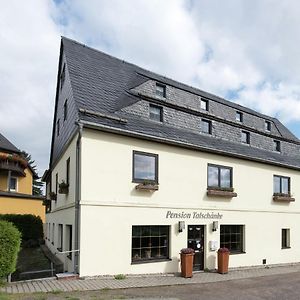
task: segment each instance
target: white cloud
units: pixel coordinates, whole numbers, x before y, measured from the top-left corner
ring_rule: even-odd
[[[26,1],[12,0],[6,5],[1,5],[0,16],[0,38],[1,42],[0,53],[0,88],[1,92],[0,111],[0,124],[1,132],[19,148],[30,153],[38,165],[40,175],[47,166],[49,159],[49,149],[54,102],[56,67],[58,63],[59,41],[59,31],[49,15],[51,8],[51,2],[30,0]]]
[[[298,85],[300,78],[300,63],[298,47],[300,43],[300,21],[298,14],[300,3],[295,0],[280,1],[262,0],[245,1],[231,0],[226,1],[180,0],[61,0],[56,2],[33,0],[22,1],[13,0],[1,4],[0,17],[0,37],[1,41],[0,54],[1,97],[0,106],[0,124],[1,132],[20,148],[30,152],[38,164],[40,173],[48,166],[58,60],[60,34],[64,35],[151,70],[221,96],[234,95],[233,100],[267,114],[274,115],[285,122],[300,121],[300,89]]]

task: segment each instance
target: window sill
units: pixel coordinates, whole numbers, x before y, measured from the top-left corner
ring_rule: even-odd
[[[137,185],[136,184],[135,189],[140,190],[153,191],[157,191],[159,188],[157,184],[147,184],[141,183]]]
[[[291,249],[291,247],[283,247],[280,249],[284,250],[287,249]]]
[[[208,188],[207,191],[207,196],[213,196],[229,198],[237,197],[237,193],[232,190],[234,189],[221,189],[215,188],[217,189],[212,188]]]
[[[154,263],[163,262],[172,261],[172,259],[168,258],[163,258],[161,259],[151,259],[147,260],[133,261],[132,260],[131,265],[139,264],[150,263]]]
[[[273,201],[278,202],[295,202],[295,198],[293,198],[289,195],[285,195],[283,194],[281,195],[273,195]]]

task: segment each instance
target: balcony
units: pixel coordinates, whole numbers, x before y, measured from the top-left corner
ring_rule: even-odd
[[[16,154],[10,154],[2,152],[0,152],[0,170],[11,171],[20,176],[25,176],[25,174],[24,170],[27,166],[28,165],[27,161],[20,156]]]

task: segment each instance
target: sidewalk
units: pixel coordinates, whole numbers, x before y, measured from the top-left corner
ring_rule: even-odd
[[[176,285],[197,284],[215,282],[232,280],[283,274],[300,272],[300,264],[292,264],[294,265],[282,266],[275,266],[268,268],[254,268],[248,269],[232,270],[227,274],[223,275],[216,273],[209,273],[203,272],[195,273],[193,277],[189,279],[182,278],[177,275],[170,274],[164,275],[158,275],[128,276],[124,279],[118,280],[112,277],[102,277],[83,279],[79,279],[57,280],[53,278],[44,279],[12,283],[3,288],[0,289],[1,292],[14,293],[23,293],[61,291],[82,291],[106,289],[118,289],[131,288],[146,287],[161,286]]]

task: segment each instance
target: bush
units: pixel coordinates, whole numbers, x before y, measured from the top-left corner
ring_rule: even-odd
[[[21,234],[17,228],[13,224],[9,222],[0,220],[0,278],[3,278],[10,274],[14,272],[16,268],[17,256],[20,249],[21,238]]]
[[[34,240],[38,240],[43,239],[43,224],[41,218],[38,216],[27,214],[22,215],[20,214],[0,214],[0,220],[4,220],[13,223],[17,228],[20,232],[22,236],[22,241]]]

